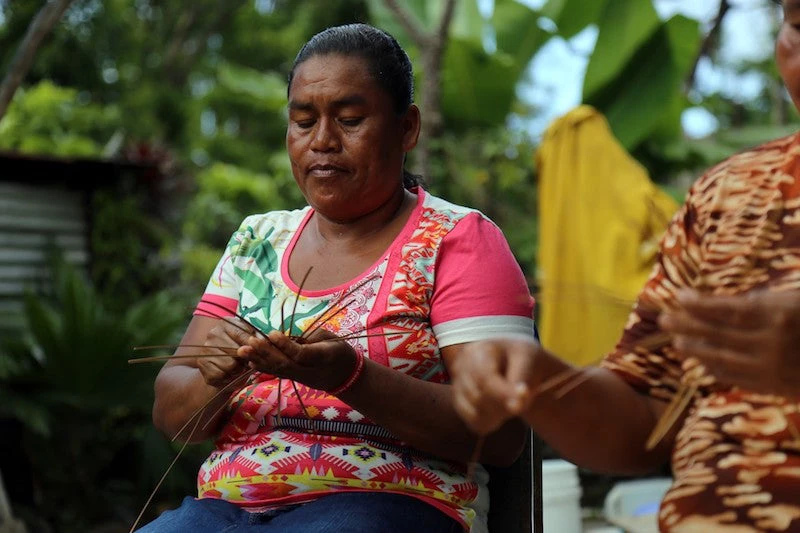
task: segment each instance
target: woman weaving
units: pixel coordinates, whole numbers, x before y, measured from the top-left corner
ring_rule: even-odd
[[[466,470],[476,439],[454,411],[449,369],[468,343],[503,335],[533,339],[532,302],[523,277],[499,229],[479,212],[445,202],[425,192],[403,168],[406,155],[417,144],[421,114],[413,102],[412,68],[407,56],[391,35],[361,24],[328,29],[312,38],[298,54],[289,78],[287,147],[294,177],[309,205],[304,209],[249,216],[232,236],[182,341],[221,357],[167,362],[156,380],[155,425],[169,436],[175,435],[196,410],[213,398],[192,440],[215,439],[216,448],[199,470],[197,495],[145,527],[144,531],[220,531],[238,526],[256,531],[440,531],[485,530],[485,474],[480,468],[472,478]],[[514,419],[494,432],[482,447],[481,462],[508,464],[519,454],[524,442],[524,425]],[[228,393],[217,394],[252,368],[258,371]],[[303,342],[290,338],[321,324],[323,328]],[[267,335],[243,331],[235,313]],[[291,317],[295,323],[290,337],[283,333]],[[338,303],[345,308],[332,316],[330,309]]]
[[[479,432],[490,431],[509,418],[521,416],[566,459],[596,471],[642,475],[669,461],[675,482],[662,500],[659,515],[659,531],[729,533],[800,532],[800,285],[800,134],[795,133],[733,156],[708,171],[692,187],[683,206],[672,221],[662,241],[659,260],[638,299],[616,348],[602,360],[601,367],[577,371],[534,342],[502,341],[471,345],[459,359],[453,373],[458,411]],[[776,43],[777,66],[796,107],[800,108],[800,0],[783,1],[784,18]],[[580,376],[565,395],[542,385],[560,375]]]

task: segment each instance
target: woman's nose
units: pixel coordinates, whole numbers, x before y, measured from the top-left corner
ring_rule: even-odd
[[[333,121],[325,118],[318,120],[312,140],[311,147],[310,145],[311,150],[323,152],[334,151],[339,148],[339,140],[335,129],[335,125]]]

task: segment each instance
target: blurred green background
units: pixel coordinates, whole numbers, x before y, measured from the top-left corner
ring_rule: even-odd
[[[0,1],[0,96],[10,94],[10,105],[0,108],[0,182],[18,180],[2,157],[25,157],[32,161],[103,161],[129,169],[107,183],[87,185],[90,260],[75,265],[56,248],[47,252],[47,281],[26,284],[14,322],[0,326],[0,472],[15,510],[32,531],[126,531],[178,448],[157,434],[151,427],[152,382],[158,367],[128,366],[133,346],[177,341],[230,234],[246,214],[302,206],[303,200],[293,182],[284,146],[287,73],[300,46],[317,31],[334,24],[368,21],[395,34],[415,62],[422,116],[443,118],[427,124],[427,137],[409,161],[436,195],[484,211],[501,226],[533,287],[537,243],[535,150],[539,135],[527,125],[548,110],[525,95],[534,83],[530,66],[548,43],[569,41],[588,29],[596,33],[582,87],[582,101],[603,111],[620,141],[648,170],[654,180],[679,199],[698,172],[739,150],[793,130],[794,111],[783,90],[771,59],[735,62],[726,59],[719,30],[727,11],[723,0],[710,24],[680,15],[661,17],[649,0],[551,0],[544,2],[456,0],[452,20],[441,21],[445,0],[242,0],[185,2],[157,0]],[[193,492],[196,470],[208,447],[190,447],[154,499],[146,520]],[[747,101],[697,87],[696,64],[715,65],[760,79],[758,93]],[[34,53],[29,68],[19,68],[28,33],[42,10],[65,8]],[[687,137],[681,121],[687,108],[703,108],[719,125],[709,136]],[[430,38],[443,38],[444,54],[428,63],[431,47],[420,46],[404,19]],[[774,33],[780,17],[772,1],[762,0]],[[440,96],[428,99],[423,90],[434,85]],[[422,63],[435,65],[435,72],[424,72]]]

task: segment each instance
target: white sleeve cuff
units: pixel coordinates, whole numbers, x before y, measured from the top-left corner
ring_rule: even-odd
[[[510,315],[503,315],[499,316],[483,316],[466,318],[454,320],[435,325],[433,330],[440,348],[452,345],[483,340],[503,338],[504,339],[535,340],[534,327],[534,322],[532,318]]]

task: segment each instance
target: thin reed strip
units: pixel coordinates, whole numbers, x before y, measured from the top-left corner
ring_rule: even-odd
[[[219,349],[223,350],[228,349],[238,349],[230,346],[217,346],[201,344],[163,344],[165,345],[160,345],[138,346],[133,348],[133,351],[139,351],[155,349],[170,349],[175,350],[175,349],[188,347],[193,348],[200,348]]]
[[[305,416],[311,423],[310,431],[317,433],[317,430],[315,420],[313,420],[306,407],[303,401],[296,384],[292,379],[291,383],[296,397],[302,409]]]
[[[307,339],[335,317],[348,309],[349,305],[355,301],[355,297],[342,305],[335,304],[331,306],[315,320],[314,324],[306,329],[300,336],[301,339]]]
[[[331,339],[334,340],[348,340],[368,338],[377,337],[388,337],[398,335],[410,335],[414,333],[410,332],[389,332],[369,334],[361,334],[359,331],[354,333],[338,337],[338,339]]]
[[[473,482],[475,481],[475,471],[479,462],[486,439],[486,435],[481,435],[477,438],[467,466],[467,477],[468,481]]]
[[[209,314],[213,317],[224,321],[241,330],[249,335],[259,334],[265,338],[265,334],[245,319],[237,314],[233,314],[238,318],[250,326],[252,329],[250,330],[231,320],[226,316],[207,310],[202,311]],[[229,310],[218,304],[210,301],[201,299],[200,303],[206,303],[224,310],[229,312]]]
[[[658,420],[649,437],[646,443],[646,450],[652,450],[657,446],[670,430],[686,409],[699,388],[697,383],[682,384],[663,414]]]
[[[200,303],[208,304],[221,310],[230,313],[235,317],[251,326],[254,330],[258,331],[258,329],[249,322],[245,317],[234,311],[233,312],[226,307],[216,302],[202,298],[201,297]],[[216,317],[217,315],[205,310],[202,312],[206,312]]]
[[[226,401],[216,409],[206,421],[202,428],[203,430],[207,429],[212,420],[214,420],[219,413],[228,406]],[[240,382],[244,383],[252,376],[258,371],[250,369],[231,382],[233,383]]]
[[[198,427],[200,421],[200,417],[198,417],[192,430],[189,437],[183,444],[173,460],[168,467],[149,496],[131,528],[129,533],[133,533],[151,502],[157,492],[170,472],[181,456]]]
[[[534,389],[533,396],[537,396],[559,387],[566,386],[570,381],[579,377],[582,372],[582,368],[570,367],[554,375],[547,379]]]
[[[282,378],[278,377],[278,387],[277,396],[276,401],[277,399],[276,423],[278,426],[282,425],[282,417],[281,413],[282,405]]]
[[[285,323],[285,319],[284,308],[288,297],[282,300],[280,306],[280,325],[281,329],[283,327]]]
[[[177,355],[173,354],[168,354],[156,356],[137,358],[129,359],[128,364],[135,364],[157,362],[162,362],[170,360],[191,359],[198,359],[220,357],[239,357],[234,353],[232,354],[181,354]]]
[[[291,337],[291,333],[294,327],[296,311],[304,286],[312,271],[314,267],[309,267],[304,275],[298,288],[297,296],[296,297],[292,308],[292,312],[290,316],[290,321],[289,326],[288,333]],[[283,311],[283,307],[281,307],[281,311]]]
[[[335,306],[339,306],[340,302],[352,295],[359,289],[369,282],[376,278],[379,274],[374,273],[344,292],[336,299],[330,303],[329,309],[333,309]],[[318,328],[316,328],[318,322],[323,319],[327,311],[319,315],[306,329],[301,337],[305,338],[309,335],[313,334]]]
[[[640,341],[636,343],[635,347],[639,347],[649,351],[653,351],[669,346],[672,342],[672,336],[666,332],[660,332],[647,336]]]
[[[570,380],[557,390],[554,394],[554,398],[558,400],[562,399],[564,396],[579,386],[591,379],[592,374],[588,372],[582,372],[574,377],[576,378]]]
[[[188,426],[195,417],[199,418],[203,411],[217,398],[224,392],[230,389],[242,379],[247,373],[246,371],[245,373],[231,381],[214,394],[208,401],[195,411],[187,421],[172,438],[170,442],[174,442]]]

